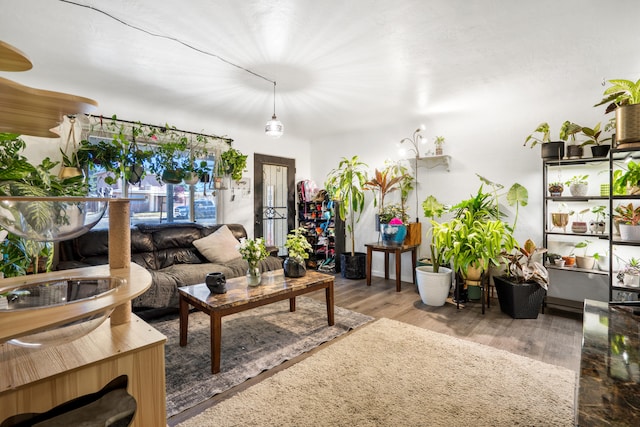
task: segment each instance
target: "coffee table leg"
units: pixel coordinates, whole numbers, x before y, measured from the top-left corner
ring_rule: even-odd
[[[334,314],[334,295],[333,280],[326,289],[326,299],[327,309],[328,325],[332,327],[335,323]]]
[[[220,372],[221,344],[221,317],[219,313],[213,312],[215,313],[210,313],[211,333],[211,370],[212,374],[216,374]]]
[[[189,305],[185,299],[180,296],[179,301],[179,318],[180,338],[179,342],[180,346],[187,346],[188,319],[188,314]]]
[[[290,312],[295,312],[296,308],[296,301],[295,296],[294,298],[290,298],[289,301],[290,308]]]

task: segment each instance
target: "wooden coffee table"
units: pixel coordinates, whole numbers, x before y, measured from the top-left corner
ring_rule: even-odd
[[[220,371],[221,335],[221,318],[227,315],[240,312],[279,301],[289,299],[290,313],[295,311],[295,298],[300,295],[320,290],[325,288],[328,326],[334,325],[334,276],[313,271],[308,271],[304,277],[298,278],[286,278],[282,269],[263,273],[261,286],[249,287],[245,276],[226,280],[227,292],[224,294],[211,294],[205,284],[179,287],[180,336],[180,346],[187,346],[188,318],[190,305],[210,316],[211,330],[211,371],[214,375]]]

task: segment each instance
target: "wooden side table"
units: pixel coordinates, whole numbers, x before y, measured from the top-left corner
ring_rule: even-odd
[[[420,245],[410,245],[388,246],[378,243],[364,244],[367,249],[367,265],[366,280],[367,286],[371,286],[372,254],[374,251],[379,252],[384,252],[385,260],[385,279],[389,279],[389,254],[393,253],[395,257],[396,281],[396,291],[401,292],[401,254],[405,252],[411,252],[412,260],[412,267],[413,283],[416,284],[416,274],[415,270],[417,265],[417,250]]]

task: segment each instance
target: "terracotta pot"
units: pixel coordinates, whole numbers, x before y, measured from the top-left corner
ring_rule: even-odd
[[[574,257],[576,256],[563,256],[562,258],[565,262],[565,266],[567,267],[571,267],[575,265],[576,258]]]

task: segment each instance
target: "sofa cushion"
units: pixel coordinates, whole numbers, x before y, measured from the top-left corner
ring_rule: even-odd
[[[193,241],[193,244],[198,250],[209,262],[213,263],[224,264],[236,259],[241,258],[241,255],[237,248],[239,242],[226,225],[220,227],[217,231],[205,237]]]

